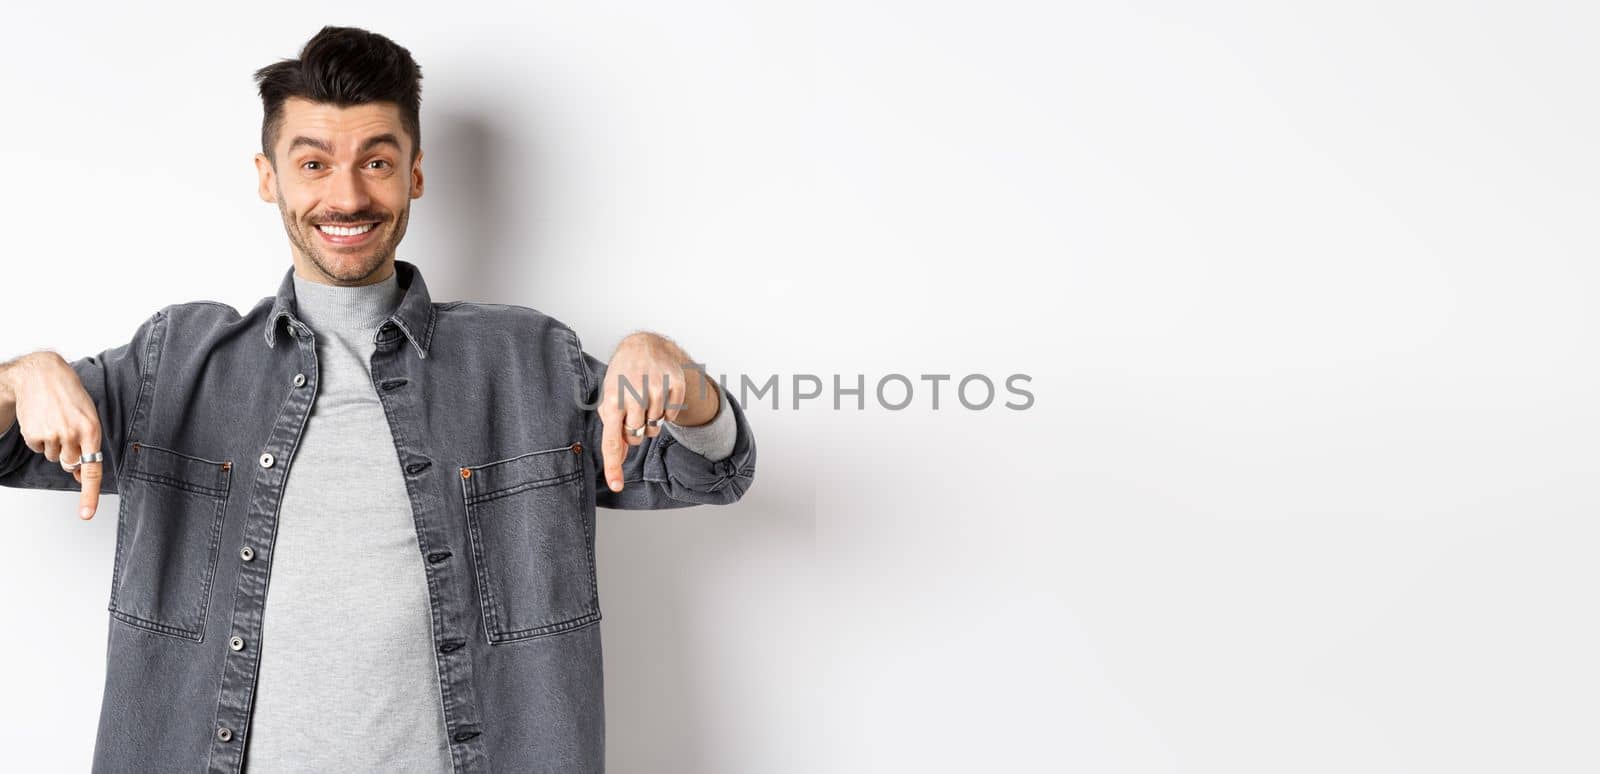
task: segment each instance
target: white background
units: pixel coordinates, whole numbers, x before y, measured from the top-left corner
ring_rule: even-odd
[[[944,391],[937,411],[924,391],[906,411],[832,409],[831,400],[748,406],[760,447],[756,486],[734,507],[599,515],[609,763],[613,772],[1560,772],[1598,769],[1597,474],[1596,189],[1595,13],[1577,3],[636,3],[561,6],[281,3],[171,10],[33,2],[9,8],[0,29],[0,216],[5,235],[0,357],[49,347],[72,359],[119,343],[164,304],[212,298],[245,310],[274,291],[290,261],[277,210],[254,194],[260,110],[250,72],[296,51],[324,23],[365,26],[407,45],[423,66],[426,188],[399,254],[422,267],[436,298],[529,304],[570,323],[600,357],[633,328],[662,330],[719,373],[844,375],[1031,374],[1032,409],[966,411]],[[101,699],[116,500],[83,524],[70,494],[0,490],[0,769],[87,771]]]

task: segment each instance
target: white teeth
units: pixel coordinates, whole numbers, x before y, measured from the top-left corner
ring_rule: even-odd
[[[376,224],[365,224],[358,227],[342,227],[323,224],[318,226],[322,231],[331,235],[344,236],[352,236],[365,233],[373,228]]]

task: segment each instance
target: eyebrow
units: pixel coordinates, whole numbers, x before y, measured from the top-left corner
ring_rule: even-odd
[[[361,146],[357,153],[364,153],[380,145],[391,145],[397,153],[401,148],[398,138],[392,133],[384,133],[368,138]],[[330,155],[334,154],[331,144],[322,139],[304,136],[296,136],[292,141],[287,153],[303,145],[312,147]]]

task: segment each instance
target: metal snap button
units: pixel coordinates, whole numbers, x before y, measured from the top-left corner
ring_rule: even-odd
[[[295,387],[302,387],[306,382],[306,376],[302,373],[297,373],[293,378],[293,383]]]
[[[274,462],[274,458],[272,454],[268,453],[263,453],[259,459],[260,466],[264,468],[271,468]]]
[[[242,560],[247,562],[252,560],[255,554],[252,548],[248,546],[245,546],[240,549],[239,553]]]
[[[230,741],[233,735],[231,729],[224,727],[219,727],[216,732],[216,736],[219,741],[226,742]]]
[[[229,643],[230,650],[239,651],[244,648],[245,644],[244,640],[237,635],[230,638]]]

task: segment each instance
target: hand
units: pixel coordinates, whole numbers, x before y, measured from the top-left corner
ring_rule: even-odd
[[[29,354],[15,361],[4,373],[5,377],[0,389],[10,394],[16,403],[17,427],[27,447],[55,462],[77,463],[83,454],[101,451],[102,432],[97,407],[70,364],[54,352],[46,351]],[[97,510],[104,463],[84,463],[71,473],[82,486],[80,501],[80,519],[91,519]]]
[[[623,484],[622,462],[627,453],[627,447],[640,445],[643,439],[628,432],[627,428],[645,427],[645,437],[655,438],[661,431],[658,420],[664,419],[687,426],[703,424],[716,414],[720,399],[703,369],[672,341],[658,334],[643,332],[629,335],[622,340],[609,361],[597,411],[603,426],[601,450],[606,478],[611,491],[621,491]]]

